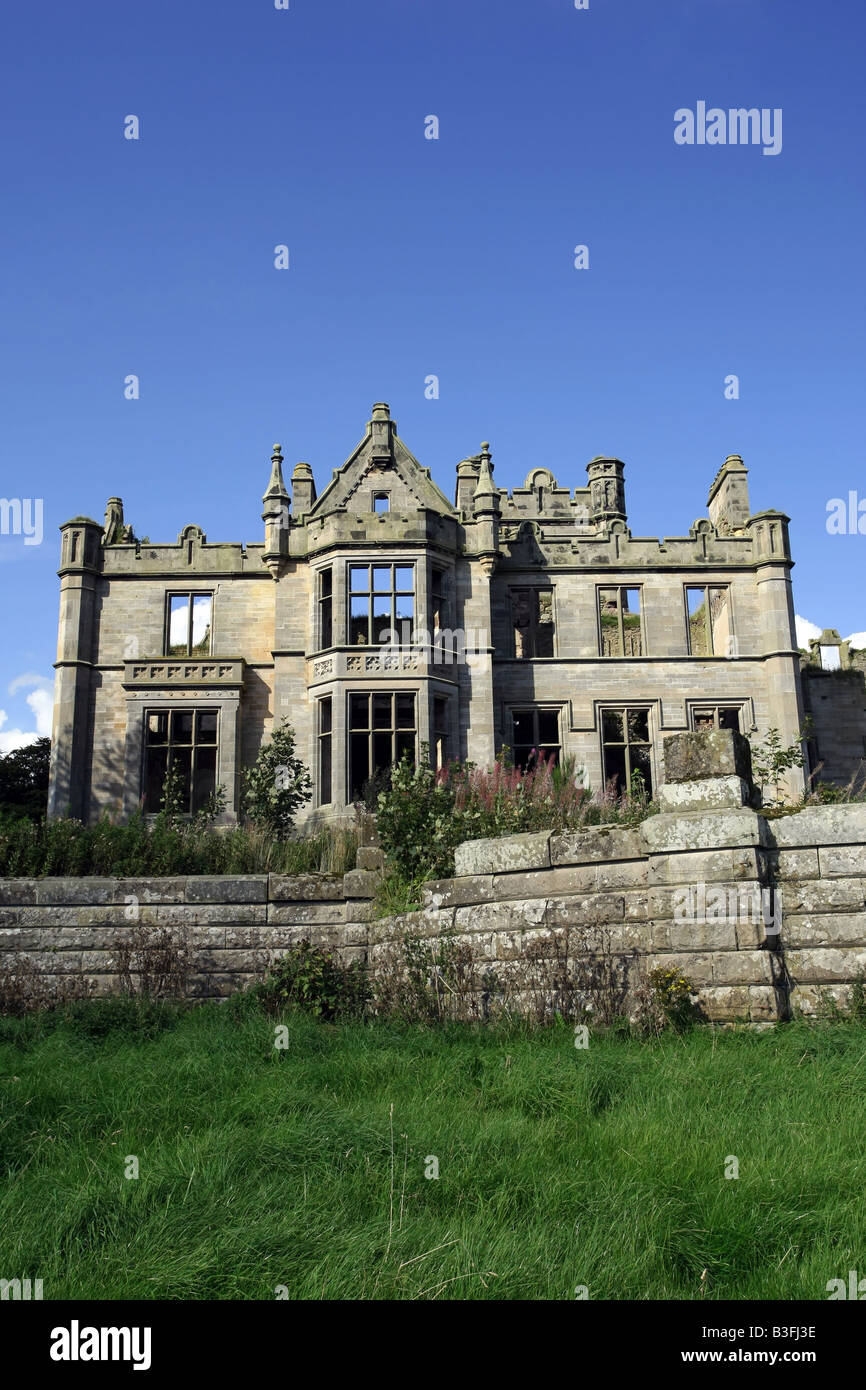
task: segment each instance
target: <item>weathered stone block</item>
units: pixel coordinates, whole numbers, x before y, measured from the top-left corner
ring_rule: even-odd
[[[778,881],[793,879],[817,879],[820,875],[817,849],[811,848],[796,849],[766,850],[764,854],[768,874]]]
[[[552,835],[550,839],[550,862],[552,866],[589,864],[606,860],[620,861],[645,857],[646,851],[638,830],[604,825],[566,833]]]
[[[270,905],[267,911],[267,925],[324,925],[341,924],[345,921],[346,907],[343,902],[284,902]]]
[[[752,782],[751,751],[748,739],[738,732],[730,730],[705,730],[668,735],[663,741],[665,781],[669,783],[681,783],[730,776],[741,778],[748,783]]]
[[[838,805],[806,807],[793,814],[771,819],[770,824],[773,846],[780,848],[803,846],[836,846],[846,844],[858,844],[866,846],[866,803],[847,803]]]
[[[767,822],[754,811],[746,808],[733,808],[711,812],[691,812],[678,815],[663,813],[648,817],[641,825],[641,833],[648,850],[653,854],[682,851],[711,851],[729,847],[756,846],[767,843]]]
[[[168,877],[164,878],[142,877],[114,878],[114,894],[113,901],[117,904],[126,904],[130,898],[142,904],[160,904],[183,903],[186,899],[186,889],[190,881],[188,877]]]
[[[652,888],[666,883],[672,886],[735,880],[759,882],[763,866],[759,851],[751,846],[743,848],[696,852],[684,852],[654,857],[649,864],[648,883]]]
[[[314,874],[289,876],[270,874],[268,884],[268,901],[272,903],[277,902],[290,902],[310,900],[344,900],[344,875]]]
[[[648,883],[648,859],[621,862],[599,863],[596,867],[596,891],[621,891],[625,888],[645,888]]]
[[[713,971],[713,956],[708,953],[677,952],[669,954],[650,954],[647,961],[648,971],[658,967],[667,970],[675,970],[682,974],[695,986],[709,985],[714,982]]]
[[[422,902],[423,906],[444,907],[454,907],[489,901],[492,896],[493,879],[491,875],[483,875],[430,881],[422,887]]]
[[[458,934],[470,934],[480,931],[520,931],[544,926],[547,903],[546,899],[530,899],[491,903],[455,909],[455,929]]]
[[[648,921],[652,915],[650,907],[649,891],[631,891],[624,894],[624,915],[626,920],[638,924]]]
[[[374,898],[380,879],[380,874],[369,870],[357,869],[347,872],[343,877],[343,894],[348,898]]]
[[[748,1021],[750,1017],[750,990],[744,986],[734,987],[709,987],[699,990],[698,1001],[709,1021],[725,1022]]]
[[[191,978],[189,990],[190,997],[202,999],[206,998],[227,997],[252,982],[255,976],[243,974],[239,975],[204,972]]]
[[[545,918],[546,924],[554,928],[577,927],[594,927],[622,921],[624,917],[625,906],[623,894],[600,894],[568,896],[549,899]]]
[[[385,856],[384,851],[377,847],[371,846],[360,846],[357,852],[356,867],[363,870],[374,871],[383,869],[385,864]]]
[[[380,842],[377,824],[374,815],[365,811],[359,811],[356,815],[356,830],[358,837],[358,843],[361,848],[378,847]]]
[[[821,877],[847,877],[862,876],[866,881],[866,843],[856,845],[822,846],[817,850]]]
[[[675,919],[666,924],[671,948],[675,951],[698,951],[737,950],[736,924],[732,921],[715,921],[709,920],[689,922]]]
[[[373,920],[374,912],[374,906],[372,900],[355,900],[350,903],[346,903],[346,911],[355,921],[367,923]]]
[[[727,950],[713,952],[711,959],[714,983],[722,985],[736,985],[740,984],[757,985],[771,984],[772,980],[770,952],[755,950],[747,951]]]
[[[808,1017],[824,1014],[831,1005],[844,1009],[850,1005],[851,985],[844,983],[831,983],[823,985],[805,984],[796,983],[791,992],[790,999],[792,1010]]]
[[[500,873],[492,876],[492,896],[495,901],[514,898],[523,899],[565,893],[595,892],[597,885],[597,865],[585,865],[532,870],[515,873]]]
[[[755,920],[742,919],[737,921],[736,928],[737,948],[741,951],[755,950],[761,947],[764,942],[771,939],[768,935],[768,926],[761,919]]]
[[[866,878],[828,878],[810,882],[797,880],[786,883],[782,891],[783,915],[810,914],[834,911],[860,911],[866,908]]]
[[[5,879],[0,878],[0,905],[16,906],[36,903],[36,880],[30,879],[13,878]]]
[[[853,980],[858,973],[866,970],[866,948],[815,948],[807,950],[790,950],[785,953],[786,964],[791,975],[797,983],[845,982]]]
[[[80,953],[76,958],[79,962],[78,968],[84,975],[113,974],[116,968],[114,953],[109,950],[87,950]]]
[[[27,952],[28,957],[39,971],[48,974],[81,974],[82,951],[37,951]]]
[[[274,925],[230,926],[225,929],[223,944],[227,949],[254,949],[260,951],[267,951],[280,947],[285,948],[292,944],[297,934],[297,926],[275,926]]]
[[[780,1018],[779,1003],[776,990],[773,986],[751,986],[749,990],[749,1017],[752,1022],[771,1022]]]
[[[239,924],[253,922],[265,922],[267,918],[267,908],[265,904],[203,902],[198,905],[161,905],[151,910],[156,912],[156,920],[159,925],[175,925],[181,927],[189,927],[197,925]]]
[[[854,913],[837,913],[784,916],[782,926],[782,939],[787,949],[800,949],[831,946],[866,946],[866,912]]]
[[[455,853],[456,876],[505,872],[548,867],[550,863],[550,833],[543,832],[513,835],[499,838],[469,841],[457,846]]]
[[[722,809],[749,806],[753,790],[741,777],[725,776],[686,782],[665,782],[658,790],[656,799],[663,812],[678,813],[689,811]]]
[[[253,904],[266,903],[268,899],[268,875],[233,875],[232,876],[190,877],[186,880],[185,900],[190,903],[214,903],[225,904],[246,903]]]
[[[108,905],[115,902],[116,880],[110,878],[90,877],[78,878],[45,878],[36,881],[36,904],[68,906],[79,905]]]

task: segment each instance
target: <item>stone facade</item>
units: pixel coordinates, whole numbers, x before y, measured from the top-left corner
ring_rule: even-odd
[[[802,658],[801,673],[805,711],[811,720],[812,730],[808,751],[810,767],[815,770],[816,779],[844,786],[850,783],[859,789],[866,786],[866,650],[851,648],[835,629],[825,629],[818,638],[810,641],[808,657]]]
[[[266,960],[304,938],[382,971],[405,934],[463,942],[488,980],[486,1003],[507,997],[523,963],[545,942],[558,943],[577,975],[594,955],[620,963],[627,974],[662,966],[687,975],[707,1019],[764,1024],[820,1009],[827,996],[844,1005],[854,980],[866,972],[866,804],[816,806],[770,820],[749,807],[748,747],[740,735],[722,733],[675,736],[666,749],[668,777],[661,789],[663,809],[633,829],[603,825],[568,834],[538,833],[469,842],[457,847],[455,878],[426,884],[421,912],[375,920],[372,901],[382,852],[364,845],[359,868],[339,878],[325,875],[150,879],[0,880],[0,949],[24,953],[50,976],[84,975],[100,993],[117,989],[113,951],[135,922],[184,930],[195,957],[190,993],[198,999],[226,995],[261,973]]]
[[[110,498],[103,524],[80,516],[62,526],[60,615],[49,811],[91,820],[105,811],[127,817],[142,802],[155,811],[167,759],[180,766],[192,810],[216,783],[226,788],[228,822],[237,814],[240,776],[278,720],[289,718],[316,788],[306,818],[343,818],[369,776],[425,743],[439,761],[459,756],[486,765],[505,744],[523,764],[536,750],[574,758],[593,788],[614,776],[622,786],[637,773],[654,789],[661,780],[660,744],[667,734],[710,725],[762,733],[775,725],[786,745],[797,739],[804,713],[793,614],[788,520],[780,511],[750,512],[746,471],[738,455],[727,458],[710,488],[707,513],[682,536],[660,540],[632,535],[627,520],[623,463],[613,458],[592,459],[585,487],[562,487],[548,467],[531,468],[524,486],[508,492],[495,485],[489,445],[458,464],[452,504],[398,436],[387,405],[376,404],[362,441],[319,497],[309,464],[298,463],[287,489],[276,445],[263,509],[264,542],[211,544],[198,526],[186,526],[174,544],[155,544],[132,535],[119,498]],[[802,773],[792,772],[789,791],[802,790]]]

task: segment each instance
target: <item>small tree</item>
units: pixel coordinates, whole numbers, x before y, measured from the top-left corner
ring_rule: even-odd
[[[811,721],[807,718],[804,728],[799,732],[796,740],[786,747],[782,745],[781,735],[776,727],[770,727],[762,744],[751,743],[753,777],[755,782],[761,789],[762,799],[765,786],[772,785],[776,801],[780,798],[780,785],[785,772],[795,767],[804,767],[803,741],[812,735]]]
[[[263,745],[253,766],[244,772],[242,805],[245,817],[250,821],[271,831],[280,838],[285,838],[291,831],[297,810],[311,798],[312,784],[308,769],[296,754],[294,731],[285,719],[274,730],[270,740]]]

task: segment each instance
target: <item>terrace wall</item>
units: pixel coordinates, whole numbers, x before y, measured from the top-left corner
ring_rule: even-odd
[[[817,1008],[823,991],[844,1003],[854,979],[866,969],[866,804],[818,806],[772,820],[746,806],[714,806],[724,791],[718,778],[671,786],[669,802],[682,793],[687,809],[664,810],[635,829],[604,825],[569,834],[540,833],[469,842],[457,848],[455,877],[426,885],[420,912],[374,920],[372,904],[381,852],[369,847],[360,850],[362,867],[345,875],[23,879],[0,880],[0,952],[23,952],[52,977],[85,976],[99,994],[119,989],[113,951],[138,921],[185,931],[195,957],[189,994],[198,999],[228,995],[260,974],[268,958],[304,938],[336,950],[344,960],[367,959],[374,970],[407,930],[429,939],[449,935],[472,945],[477,960],[503,981],[535,942],[560,937],[577,953],[605,953],[620,959],[629,970],[669,965],[690,977],[708,1019],[764,1023]],[[757,902],[772,887],[779,932],[768,931]]]

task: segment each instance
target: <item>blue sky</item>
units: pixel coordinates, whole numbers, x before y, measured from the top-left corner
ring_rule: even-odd
[[[0,751],[46,727],[56,641],[58,524],[79,512],[102,518],[107,497],[118,493],[138,533],[166,541],[194,521],[214,540],[258,541],[272,442],[313,466],[320,490],[360,439],[373,401],[389,400],[403,438],[450,496],[456,463],[489,438],[499,485],[520,485],[531,466],[550,466],[563,486],[584,486],[586,461],[601,453],[625,459],[629,521],[635,535],[681,535],[706,508],[708,486],[727,453],[741,452],[749,469],[753,511],[777,506],[791,515],[796,611],[846,635],[866,629],[862,581],[866,535],[827,535],[828,500],[866,492],[864,461],[864,5],[856,0],[593,0],[580,12],[571,0],[292,0],[286,12],[266,0],[151,0],[145,5],[44,3],[6,7],[2,21],[0,276],[0,496],[43,499],[43,543],[0,534],[3,641],[0,659]],[[782,152],[766,157],[759,146],[675,145],[674,111],[698,105],[782,109]],[[124,140],[124,117],[139,116],[140,140]],[[274,269],[274,246],[289,246],[290,269]],[[589,270],[573,268],[575,245],[589,246]],[[140,377],[140,399],[124,399],[124,377]],[[439,117],[439,140],[424,139],[426,115]],[[739,400],[724,399],[727,375],[739,377]],[[425,399],[425,378],[437,375],[439,399]]]

